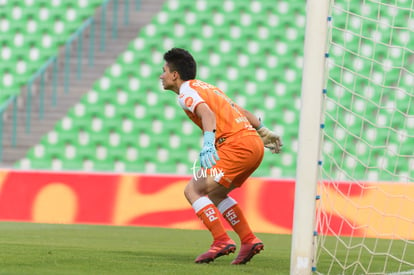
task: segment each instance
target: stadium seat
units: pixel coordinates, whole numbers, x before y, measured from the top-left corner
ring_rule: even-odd
[[[26,84],[29,79],[47,60],[50,57],[57,54],[57,47],[66,41],[69,37],[82,23],[87,18],[94,14],[94,10],[103,0],[56,1],[47,1],[43,0],[35,1],[24,1],[15,0],[8,1],[6,5],[0,9],[0,43],[1,49],[0,62],[2,66],[12,68],[19,60],[20,68],[25,67],[25,71],[14,69],[7,71],[12,74],[15,80],[16,89],[19,90],[22,85]],[[9,98],[2,94],[0,104]]]

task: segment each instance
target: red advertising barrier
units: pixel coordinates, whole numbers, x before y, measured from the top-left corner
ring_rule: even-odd
[[[183,192],[185,186],[190,178],[189,176],[171,176],[132,174],[95,174],[73,173],[37,172],[0,171],[0,220],[32,222],[59,223],[83,223],[148,226],[196,229],[205,228],[196,217],[193,210],[184,197]],[[251,178],[242,188],[233,191],[231,195],[239,202],[251,224],[252,229],[259,232],[284,233],[290,233],[292,225],[294,182],[290,180],[273,181],[275,180]]]
[[[328,182],[319,185],[319,193],[321,197],[321,206],[324,212],[322,216],[319,231],[329,227],[330,234],[349,236],[394,239],[405,239],[414,240],[414,183],[383,182],[375,183],[354,183]]]
[[[7,221],[41,222],[48,223],[79,223],[148,226],[195,229],[203,229],[203,225],[196,217],[193,210],[184,197],[183,190],[191,176],[174,176],[131,174],[107,174],[56,172],[0,171],[0,220]],[[373,237],[414,239],[414,218],[413,214],[414,204],[414,184],[388,183],[365,183],[361,184],[341,183],[324,183],[319,185],[320,205],[325,209],[320,230],[329,225],[332,234]],[[257,232],[291,234],[293,219],[294,191],[294,181],[259,178],[251,178],[242,187],[232,192],[231,196],[239,202],[253,230]]]

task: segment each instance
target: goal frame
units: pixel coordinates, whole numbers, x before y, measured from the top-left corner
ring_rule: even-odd
[[[290,274],[311,274],[314,269],[313,265],[314,257],[314,237],[316,214],[316,197],[318,177],[318,167],[320,163],[321,130],[323,127],[323,96],[325,85],[326,54],[328,27],[329,0],[308,0],[306,4],[306,26],[305,31],[304,54],[301,94],[301,108],[299,128],[298,150],[296,176],[294,210],[291,249],[290,270]]]

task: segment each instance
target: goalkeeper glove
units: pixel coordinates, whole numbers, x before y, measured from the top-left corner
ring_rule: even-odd
[[[265,148],[269,149],[272,153],[277,153],[277,154],[281,152],[281,148],[283,145],[281,140],[280,137],[266,127],[262,124],[256,129],[256,130],[259,135],[261,138],[264,144]]]
[[[215,140],[215,134],[216,133],[207,131],[205,132],[204,133],[204,140],[203,147],[200,153],[200,163],[202,168],[210,168],[214,165],[216,164],[216,160],[219,160],[219,158],[214,144]]]

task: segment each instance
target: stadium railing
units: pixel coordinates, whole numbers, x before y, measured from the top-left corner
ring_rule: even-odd
[[[46,96],[50,96],[52,105],[56,107],[60,94],[58,91],[59,81],[63,81],[63,89],[64,93],[69,93],[71,84],[70,73],[74,70],[78,79],[82,78],[82,62],[86,57],[88,66],[94,66],[94,61],[96,50],[105,51],[109,32],[113,39],[118,36],[118,29],[121,24],[129,25],[129,16],[128,9],[133,8],[136,10],[140,9],[141,0],[128,0],[124,1],[124,9],[121,23],[118,17],[119,0],[104,0],[101,5],[97,8],[95,14],[83,22],[81,26],[73,33],[59,49],[56,55],[50,57],[33,75],[28,81],[26,85],[22,87],[20,93],[15,93],[7,100],[0,105],[0,163],[3,159],[3,149],[5,134],[4,136],[5,121],[12,124],[12,131],[10,135],[10,145],[14,147],[18,146],[18,133],[17,129],[20,123],[24,122],[25,134],[30,135],[33,116],[32,110],[37,109],[39,119],[45,119],[44,105]],[[38,106],[34,105],[33,95],[39,97]],[[24,110],[25,113],[24,118],[18,118],[18,112]],[[108,11],[111,11],[112,18],[109,21],[107,17]],[[90,37],[86,43],[84,41],[86,37]],[[63,74],[63,79],[58,77]],[[47,91],[52,91],[48,95]]]

